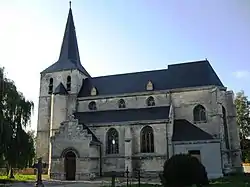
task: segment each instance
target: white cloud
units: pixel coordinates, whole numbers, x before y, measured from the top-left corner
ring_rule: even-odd
[[[250,76],[250,72],[245,70],[241,70],[233,72],[233,75],[237,78],[239,79],[249,77]]]

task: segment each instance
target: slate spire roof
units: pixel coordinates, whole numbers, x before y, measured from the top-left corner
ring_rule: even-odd
[[[89,73],[88,73],[82,65],[80,59],[76,34],[73,17],[71,6],[71,2],[70,5],[67,21],[65,30],[62,44],[59,58],[57,62],[53,64],[42,72],[43,73],[49,73],[59,71],[76,69],[80,71],[86,75],[88,77],[90,77]]]

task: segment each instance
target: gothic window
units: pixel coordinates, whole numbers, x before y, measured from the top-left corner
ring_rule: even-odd
[[[149,80],[146,86],[146,90],[151,91],[153,90],[153,83],[150,81]]]
[[[227,122],[226,111],[223,105],[222,108],[222,116],[223,120],[224,132],[224,137],[226,148],[227,149],[231,148],[230,147],[229,140],[228,125]]]
[[[125,100],[124,99],[120,99],[118,103],[118,107],[121,108],[126,108]]]
[[[147,102],[147,106],[155,106],[155,101],[153,97],[151,96],[147,99],[146,104]]]
[[[67,78],[67,82],[66,87],[67,87],[67,91],[71,91],[71,76],[68,76]]]
[[[50,78],[49,83],[49,89],[48,94],[52,94],[53,90],[53,78]]]
[[[91,101],[88,106],[89,110],[96,110],[97,109],[96,104],[96,102],[92,101]]]
[[[112,128],[108,130],[106,137],[106,154],[118,154],[119,152],[119,138],[118,131],[116,129]]]
[[[141,131],[141,152],[144,153],[153,153],[154,151],[154,136],[152,127],[148,126],[144,127],[143,128]]]
[[[193,111],[194,122],[206,122],[206,110],[202,105],[199,105],[195,106],[195,107]]]

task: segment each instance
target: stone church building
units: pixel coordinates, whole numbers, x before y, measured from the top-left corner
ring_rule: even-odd
[[[233,92],[227,90],[207,60],[168,65],[167,69],[140,72],[96,77],[92,77],[82,65],[80,59],[72,11],[70,7],[58,61],[41,72],[37,135],[37,156],[41,157],[49,165],[48,171],[52,179],[71,180],[78,180],[107,175],[114,171],[119,175],[123,175],[127,168],[131,174],[137,169],[141,169],[141,175],[145,177],[153,177],[163,170],[164,161],[177,153],[189,153],[197,157],[203,163],[207,170],[209,178],[219,177],[226,173],[242,169],[238,129],[236,123],[236,112],[233,100]]]

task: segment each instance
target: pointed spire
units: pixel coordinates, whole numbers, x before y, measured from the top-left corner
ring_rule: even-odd
[[[79,56],[77,40],[76,35],[74,23],[71,6],[70,4],[69,12],[66,25],[64,36],[62,44],[61,49],[59,60],[64,59],[68,59],[81,62],[80,61],[80,57]]]
[[[57,62],[42,72],[53,72],[57,71],[73,69],[77,69],[86,75],[86,76],[90,77],[89,73],[85,70],[81,63],[79,53],[77,39],[76,35],[75,28],[72,11],[71,6],[71,0],[69,3],[69,11],[65,30],[62,44],[59,58]]]

